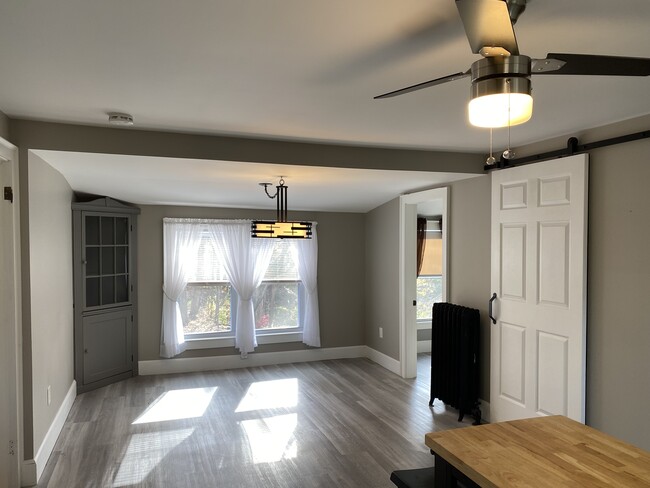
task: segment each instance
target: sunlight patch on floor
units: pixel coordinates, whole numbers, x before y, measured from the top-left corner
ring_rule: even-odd
[[[254,464],[278,462],[284,459],[294,459],[297,455],[297,441],[295,438],[294,433],[297,426],[297,414],[290,414],[250,420],[242,421],[240,423],[246,433]]]
[[[191,435],[195,429],[191,428],[162,432],[135,434],[130,437],[129,443],[113,483],[113,488],[135,485],[143,482],[149,474],[163,459],[167,454]]]
[[[140,424],[201,417],[205,412],[212,399],[212,398],[218,387],[211,387],[207,388],[198,388],[173,390],[166,392],[157,398],[132,424]]]
[[[298,403],[298,378],[287,379],[257,382],[251,384],[245,396],[241,401],[235,411],[237,413],[268,409],[296,407]]]

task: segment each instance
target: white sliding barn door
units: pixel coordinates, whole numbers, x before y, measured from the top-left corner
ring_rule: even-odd
[[[586,368],[586,303],[587,201],[588,155],[577,155],[571,157],[492,172],[492,226],[491,277],[492,289],[497,295],[494,305],[495,324],[491,325],[491,422],[555,414],[561,414],[584,423]]]

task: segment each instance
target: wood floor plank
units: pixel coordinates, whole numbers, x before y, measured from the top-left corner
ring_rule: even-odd
[[[469,425],[472,421],[456,422],[456,411],[447,411],[441,403],[429,408],[429,354],[418,357],[418,379],[405,380],[366,359],[349,359],[197,373],[136,377],[77,397],[38,486],[54,488],[155,487],[249,487],[308,488],[312,487],[391,488],[390,471],[433,465],[433,458],[424,444],[424,433]]]

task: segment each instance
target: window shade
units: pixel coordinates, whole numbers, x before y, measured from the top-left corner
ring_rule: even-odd
[[[206,231],[202,232],[195,269],[190,270],[188,282],[227,282],[228,280],[225,270],[213,241],[209,233]],[[264,276],[264,281],[275,281],[279,280],[298,281],[299,279],[296,265],[292,254],[290,241],[278,239],[274,244],[274,249],[270,264]]]

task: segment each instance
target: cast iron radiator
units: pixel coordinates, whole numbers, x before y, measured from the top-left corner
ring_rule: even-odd
[[[479,404],[479,332],[480,316],[478,310],[448,303],[434,303],[432,317],[431,386],[430,407],[436,398],[448,405],[459,410],[459,421],[461,421],[466,413],[471,413],[475,419],[474,425],[480,424],[481,415]]]

